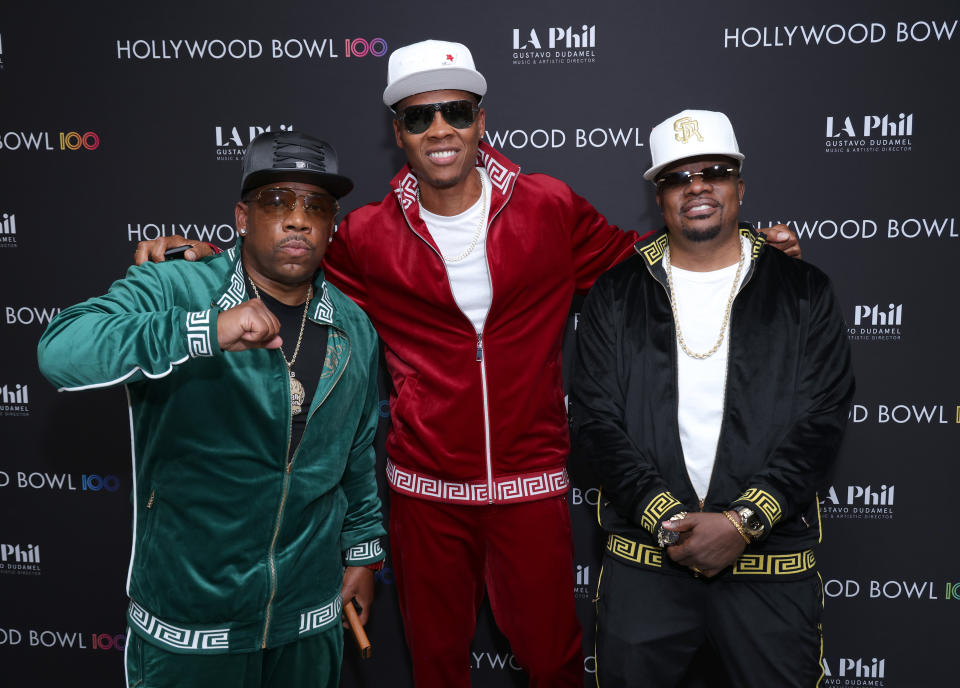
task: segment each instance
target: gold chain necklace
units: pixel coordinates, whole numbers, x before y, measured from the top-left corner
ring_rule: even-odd
[[[466,249],[456,256],[452,257],[445,255],[441,253],[441,257],[447,263],[460,262],[470,255],[478,243],[483,229],[485,225],[488,212],[486,189],[483,175],[477,167],[481,180],[481,218],[473,235],[472,240]],[[418,183],[417,190],[417,201],[418,205],[422,210],[422,205],[420,195],[420,187]]]
[[[737,271],[733,281],[718,339],[712,348],[705,353],[697,353],[692,351],[686,346],[681,329],[678,306],[676,300],[676,294],[670,261],[670,253],[669,242],[665,249],[663,259],[665,270],[667,275],[670,292],[670,303],[674,320],[679,346],[686,355],[695,359],[705,359],[717,352],[721,345],[728,325],[732,309],[732,305],[738,288],[744,264],[744,250],[738,236],[738,242],[740,250],[740,254]]]
[[[305,400],[305,389],[303,385],[295,376],[293,367],[301,347],[308,312],[313,293],[312,284],[308,284],[307,295],[300,327],[297,343],[291,359],[287,360],[281,345],[280,352],[288,368],[290,379],[291,414],[296,415],[302,412],[302,407]],[[258,290],[253,280],[249,280],[257,299],[261,298]]]

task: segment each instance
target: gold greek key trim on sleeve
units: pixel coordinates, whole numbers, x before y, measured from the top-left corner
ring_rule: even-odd
[[[652,533],[656,531],[665,513],[676,506],[680,506],[682,504],[668,492],[661,492],[653,497],[645,508],[641,517],[641,526]]]
[[[816,561],[813,549],[800,552],[783,554],[743,554],[735,563],[733,569],[733,575],[792,575],[802,573],[815,568]]]
[[[650,265],[653,265],[660,261],[668,242],[668,235],[665,233],[654,241],[640,249],[640,252]]]
[[[739,230],[740,234],[749,240],[751,244],[751,260],[755,260],[758,256],[761,248],[767,240],[766,235],[760,232],[753,233],[749,228],[740,228]]]
[[[656,567],[662,567],[663,561],[663,549],[643,544],[615,534],[609,534],[606,548],[615,556],[647,566]]]
[[[782,518],[782,510],[778,501],[769,493],[758,488],[750,488],[742,494],[738,501],[747,501],[756,506],[767,518],[771,525],[774,524]]]

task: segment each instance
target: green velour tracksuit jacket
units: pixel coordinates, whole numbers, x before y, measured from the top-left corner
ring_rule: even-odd
[[[377,336],[364,313],[318,273],[306,327],[328,325],[327,348],[320,383],[314,392],[302,441],[288,463],[291,417],[288,370],[280,350],[220,351],[216,331],[217,314],[247,300],[239,243],[233,249],[199,262],[176,261],[134,267],[104,295],[65,309],[50,324],[38,346],[41,372],[63,392],[126,384],[132,433],[134,542],[127,582],[129,627],[148,642],[174,652],[243,652],[279,646],[339,625],[343,565],[366,565],[385,557],[378,538],[384,534],[377,491],[373,442],[378,421]]]

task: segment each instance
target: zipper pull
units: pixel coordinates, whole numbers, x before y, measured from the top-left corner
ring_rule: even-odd
[[[155,490],[152,490],[150,494],[146,505],[146,509],[152,509],[155,499]]]
[[[482,333],[478,333],[477,338],[477,342],[476,361],[480,363],[483,359],[482,337]]]
[[[704,505],[705,501],[704,499],[699,499],[699,509],[702,513]]]

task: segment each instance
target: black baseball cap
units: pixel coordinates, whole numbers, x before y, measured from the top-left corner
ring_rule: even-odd
[[[337,153],[329,143],[308,134],[297,131],[282,131],[278,132],[264,132],[253,139],[247,148],[243,162],[243,172],[241,188],[241,198],[251,189],[277,181],[290,181],[314,184],[330,192],[334,197],[339,198],[350,192],[354,185],[352,180],[338,173],[338,162]]]

